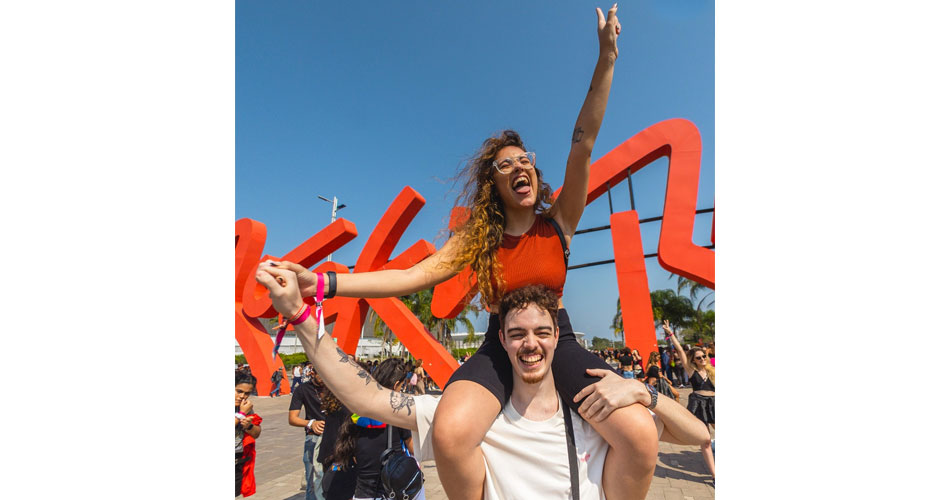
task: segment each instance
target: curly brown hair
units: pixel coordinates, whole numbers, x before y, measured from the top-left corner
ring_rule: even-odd
[[[527,150],[519,134],[512,130],[505,130],[497,135],[486,139],[476,154],[469,160],[456,177],[456,180],[464,180],[463,188],[456,201],[457,206],[466,207],[468,211],[467,217],[456,228],[451,228],[459,237],[458,249],[449,265],[458,272],[470,265],[475,275],[483,306],[498,303],[505,291],[506,284],[502,274],[502,267],[496,252],[502,241],[505,227],[505,215],[503,202],[494,187],[493,164],[497,152],[508,146],[514,146]],[[534,208],[538,214],[547,215],[551,208],[551,187],[543,181],[541,170],[535,167],[538,183],[538,194]]]
[[[503,326],[502,330],[504,331],[504,321],[509,311],[525,309],[530,304],[534,304],[543,310],[548,312],[552,319],[554,325],[557,326],[558,297],[554,291],[541,285],[529,285],[524,287],[517,289],[505,295],[500,301],[498,314]]]

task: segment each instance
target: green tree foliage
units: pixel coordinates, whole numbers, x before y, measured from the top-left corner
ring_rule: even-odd
[[[430,288],[400,298],[413,315],[417,317],[429,333],[446,348],[453,348],[453,341],[451,335],[459,325],[463,325],[468,333],[467,341],[474,342],[476,338],[474,325],[467,317],[468,312],[473,312],[477,318],[478,310],[469,303],[456,318],[437,318],[432,314],[431,306],[434,289]],[[392,331],[382,321],[378,316],[374,314],[373,321],[374,335],[383,338],[384,342],[391,343],[396,341]]]
[[[286,354],[278,353],[278,355],[282,361],[284,366],[291,368],[295,365],[305,363],[309,361],[305,353],[300,352],[298,353]],[[247,363],[246,356],[242,354],[240,355],[235,355],[235,363],[242,365]]]
[[[651,292],[651,300],[653,308],[654,318],[654,322],[658,327],[665,320],[670,322],[671,327],[674,331],[678,331],[687,326],[693,315],[693,309],[692,304],[688,298],[679,295],[672,290],[667,289]]]
[[[611,326],[614,332],[614,335],[620,337],[623,333],[623,321],[620,298],[618,296],[616,309],[616,313],[612,321]]]
[[[592,350],[601,350],[616,346],[616,342],[614,341],[599,337],[594,337],[592,340]]]

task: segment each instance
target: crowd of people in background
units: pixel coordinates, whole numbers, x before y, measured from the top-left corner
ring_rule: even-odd
[[[412,453],[411,434],[406,430],[397,428],[390,443],[385,442],[385,424],[357,416],[349,411],[323,383],[310,361],[288,367],[292,394],[288,424],[305,429],[303,459],[306,473],[302,482],[308,500],[352,499],[355,493],[370,494],[379,474],[379,454],[388,447],[403,443],[407,452]],[[658,392],[679,401],[679,389],[691,387],[688,409],[710,427],[714,428],[714,380],[715,344],[702,346],[681,345],[668,329],[667,344],[650,353],[645,361],[637,349],[627,347],[592,350],[623,378],[639,380],[656,388]],[[254,444],[261,432],[261,417],[254,413],[249,396],[257,396],[256,380],[248,364],[235,367],[235,434],[236,496],[254,494]],[[359,361],[352,357],[381,384],[405,393],[417,395],[440,390],[422,366],[422,360],[400,357]],[[286,372],[279,366],[271,376],[269,396],[277,397]],[[713,444],[700,448],[706,465],[714,476]],[[457,361],[465,363],[471,355],[463,354]]]
[[[630,349],[629,347],[600,349],[592,351],[614,369],[617,373],[625,378],[633,378],[650,383],[650,379],[662,380],[673,388],[684,388],[688,386],[690,375],[694,371],[687,368],[688,363],[682,360],[689,359],[689,355],[680,353],[672,342],[668,339],[669,346],[662,346],[650,353],[645,361],[637,349]],[[715,344],[694,346],[686,344],[680,347],[686,351],[702,352],[711,367],[715,366]],[[655,366],[655,370],[650,369]]]

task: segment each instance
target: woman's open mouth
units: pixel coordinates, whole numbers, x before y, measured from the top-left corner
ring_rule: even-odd
[[[531,191],[531,185],[529,176],[526,174],[520,174],[519,176],[515,177],[511,183],[512,189],[517,193],[523,195],[529,194]]]

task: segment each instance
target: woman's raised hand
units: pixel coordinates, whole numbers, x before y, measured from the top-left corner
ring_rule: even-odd
[[[288,261],[281,261],[279,262],[267,260],[264,264],[274,263],[278,269],[286,269],[292,271],[296,274],[296,280],[302,296],[316,296],[317,275],[306,268],[296,263]]]
[[[675,340],[677,340],[673,331],[670,326],[669,320],[664,320],[662,326],[667,335]]]
[[[602,55],[607,54],[612,55],[615,59],[619,54],[617,43],[617,39],[621,30],[621,26],[616,15],[617,7],[616,2],[608,11],[606,18],[599,6],[596,10],[598,18],[598,35],[600,46],[600,51]]]
[[[272,303],[275,309],[286,318],[295,314],[300,308],[303,303],[297,280],[297,276],[294,271],[277,267],[268,262],[263,262],[259,264],[255,279],[269,290]]]

